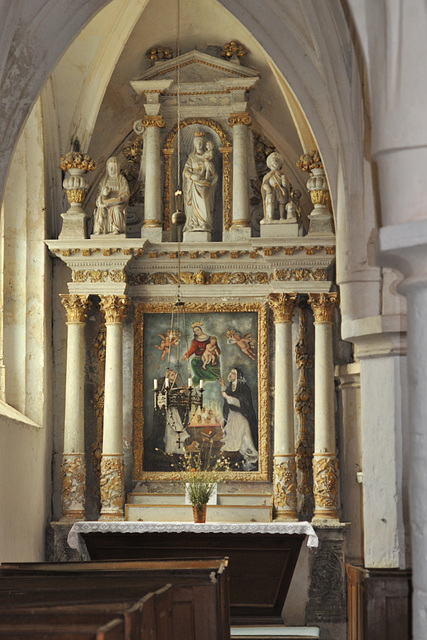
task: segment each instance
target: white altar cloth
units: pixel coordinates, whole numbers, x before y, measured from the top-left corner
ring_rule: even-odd
[[[70,547],[79,551],[83,557],[88,557],[86,546],[80,534],[85,533],[179,533],[183,532],[200,534],[209,533],[243,533],[247,534],[256,533],[286,535],[294,534],[307,535],[307,547],[318,547],[318,538],[312,526],[307,522],[293,522],[287,523],[283,522],[261,523],[205,523],[201,524],[178,522],[154,522],[114,521],[108,522],[92,521],[83,521],[74,523],[69,533],[67,540]]]

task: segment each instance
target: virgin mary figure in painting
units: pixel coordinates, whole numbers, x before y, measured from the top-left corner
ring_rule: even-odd
[[[211,336],[204,333],[201,322],[194,322],[191,326],[193,330],[193,338],[188,349],[183,355],[181,359],[183,361],[188,358],[191,358],[192,379],[194,384],[198,384],[200,380],[207,381],[213,381],[218,379],[220,375],[220,357],[221,351],[217,343],[215,336]],[[212,344],[215,337],[215,345]],[[211,349],[212,353],[208,354]]]
[[[251,390],[246,382],[242,371],[236,367],[230,371],[228,378],[229,384],[226,388],[223,381],[219,379],[221,386],[221,394],[224,400],[223,411],[224,424],[223,428],[224,436],[222,440],[223,444],[221,450],[232,452],[238,451],[243,457],[243,467],[245,471],[257,470],[258,453],[257,449],[258,441],[258,431],[257,418],[253,406]]]

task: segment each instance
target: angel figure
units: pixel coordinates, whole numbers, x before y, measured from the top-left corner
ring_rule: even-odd
[[[181,332],[177,330],[168,329],[165,333],[165,335],[161,334],[156,334],[162,339],[160,345],[155,345],[153,346],[162,352],[161,359],[163,361],[166,355],[170,353],[170,350],[173,345],[177,345],[180,342]]]
[[[255,360],[255,353],[254,349],[256,344],[252,333],[248,333],[243,338],[240,333],[230,329],[227,333],[227,344],[236,344],[240,348],[243,353],[253,360]]]

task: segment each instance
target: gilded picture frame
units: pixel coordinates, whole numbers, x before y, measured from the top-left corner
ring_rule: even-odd
[[[269,461],[267,331],[267,306],[262,302],[210,303],[188,302],[178,311],[173,303],[157,302],[136,304],[134,316],[133,411],[133,479],[139,481],[168,481],[180,478],[170,461],[170,454],[181,454],[184,440],[185,446],[211,438],[217,451],[223,451],[232,460],[231,470],[224,472],[224,479],[239,481],[268,481]],[[155,399],[154,387],[164,386],[165,372],[173,370],[180,376],[179,386],[187,385],[190,377],[195,388],[199,389],[199,380],[203,379],[203,409],[193,412],[187,429],[177,437],[166,420],[158,421],[159,412],[154,411]],[[227,405],[236,404],[243,408],[233,411],[233,423]],[[257,425],[246,408],[250,403],[253,407]],[[202,342],[209,347],[198,350]],[[238,402],[229,398],[234,395],[238,397]]]

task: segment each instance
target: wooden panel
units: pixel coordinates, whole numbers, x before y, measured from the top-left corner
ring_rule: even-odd
[[[362,567],[347,565],[348,609],[348,640],[411,640],[412,636],[411,627],[411,575],[410,571],[366,569]]]
[[[306,536],[300,535],[287,535],[223,533],[208,533],[198,534],[189,532],[171,533],[119,533],[108,532],[82,534],[92,560],[116,560],[146,558],[185,558],[191,553],[192,558],[229,556],[229,576],[231,617],[233,624],[244,620],[281,622],[281,614],[302,543]]]

